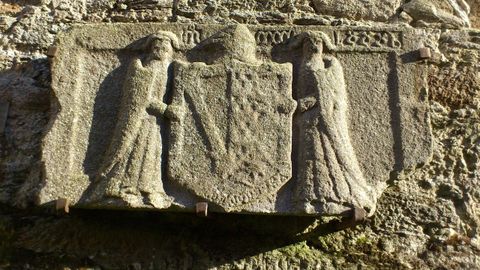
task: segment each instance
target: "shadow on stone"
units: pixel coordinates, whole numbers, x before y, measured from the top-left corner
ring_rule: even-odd
[[[389,66],[389,70],[387,82],[388,87],[390,116],[392,133],[394,141],[393,145],[394,157],[394,170],[400,170],[404,168],[404,159],[405,159],[403,150],[402,129],[402,124],[400,104],[399,82],[397,67],[397,57],[396,53],[390,53],[388,57]]]
[[[34,203],[43,184],[42,179],[43,167],[40,156],[42,151],[41,143],[46,133],[50,128],[60,107],[50,89],[50,65],[47,58],[40,58],[24,63],[14,64],[12,68],[0,72],[0,100],[9,104],[5,117],[4,131],[0,135],[0,180],[0,201],[20,207],[25,207]]]
[[[312,217],[262,216],[228,214],[213,214],[206,218],[200,218],[190,214],[173,213],[84,210],[73,209],[71,215],[63,217],[43,216],[34,223],[25,225],[16,232],[16,246],[19,250],[16,256],[23,256],[22,250],[33,250],[37,252],[55,254],[68,254],[77,258],[88,258],[96,264],[109,269],[124,269],[133,264],[139,264],[146,268],[152,265],[154,269],[208,269],[237,261],[303,241],[331,233],[335,231],[335,223],[321,223],[307,233],[302,233],[308,228],[314,226],[316,219]],[[15,258],[22,261],[26,258]]]
[[[110,140],[112,137],[115,126],[118,110],[118,106],[121,101],[121,96],[123,80],[128,66],[128,59],[132,57],[130,54],[122,50],[118,55],[121,65],[110,72],[100,85],[99,89],[95,97],[92,121],[88,139],[88,147],[83,165],[86,173],[92,180],[98,172],[102,163],[104,154],[110,144]]]

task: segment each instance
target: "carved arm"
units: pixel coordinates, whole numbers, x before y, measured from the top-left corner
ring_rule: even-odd
[[[183,116],[184,111],[183,107],[174,105],[168,105],[165,111],[165,112],[164,116],[169,119],[173,121],[180,121],[180,120]]]
[[[166,110],[167,110],[167,104],[159,100],[155,100],[151,102],[148,107],[147,110],[148,113],[153,115],[157,117],[159,117],[164,115]]]

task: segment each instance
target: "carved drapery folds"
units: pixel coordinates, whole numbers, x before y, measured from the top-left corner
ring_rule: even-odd
[[[104,187],[106,196],[118,198],[130,205],[138,205],[146,203],[158,208],[164,208],[170,206],[171,199],[164,193],[162,181],[161,163],[162,155],[162,131],[165,127],[164,121],[172,121],[172,108],[163,102],[170,83],[169,71],[172,60],[173,49],[178,47],[178,40],[173,33],[163,31],[148,36],[143,46],[144,55],[140,58],[134,58],[130,64],[123,84],[122,97],[115,129],[113,133],[112,141],[103,159],[103,163],[96,180],[98,185]]]
[[[427,114],[414,121],[406,119],[411,111],[422,111],[422,103],[409,85],[403,85],[398,81],[415,76],[416,65],[406,66],[402,74],[395,70],[394,55],[405,48],[403,32],[353,29],[252,29],[244,25],[221,27],[187,25],[183,28],[161,25],[153,33],[150,26],[141,29],[135,38],[118,35],[119,39],[103,43],[85,44],[95,39],[76,40],[82,48],[73,61],[79,62],[77,73],[82,78],[70,81],[75,93],[62,92],[66,80],[53,76],[60,104],[74,104],[61,110],[45,140],[45,146],[50,146],[61,137],[67,146],[65,150],[45,150],[46,184],[40,195],[40,201],[45,202],[56,197],[67,197],[80,207],[153,208],[157,209],[178,208],[191,209],[198,201],[207,201],[214,211],[233,212],[342,215],[353,208],[362,208],[372,215],[383,183],[393,169],[423,161],[429,154],[429,130]],[[364,61],[376,61],[387,72],[384,76],[396,81],[379,82],[384,87],[356,86],[354,79],[364,71],[351,69]],[[109,60],[97,61],[91,56],[101,49],[114,51],[110,58],[116,67],[95,86],[83,73],[87,65],[104,70],[112,70]],[[409,138],[420,135],[424,140],[421,150],[411,151]],[[379,122],[367,123],[362,114],[371,109],[372,99],[381,109],[369,113]],[[364,145],[376,148],[378,164],[371,164],[372,154],[365,150]],[[59,70],[69,64],[60,56],[55,59],[54,69]],[[350,56],[347,52],[372,52],[370,56]],[[401,111],[390,105],[410,100]],[[382,143],[371,142],[367,137],[377,133]],[[69,184],[62,184],[55,173],[59,171]],[[82,89],[90,95],[90,99],[83,98]],[[79,123],[90,131],[84,135]],[[60,158],[60,151],[65,151],[65,160]],[[82,98],[88,101],[86,105],[80,105]],[[108,30],[114,34],[124,31]],[[380,62],[377,55],[385,55]],[[70,139],[61,134],[72,134]],[[65,55],[70,51],[66,45]]]
[[[293,47],[301,47],[302,56],[298,69],[299,78],[296,87],[298,104],[299,102],[297,125],[299,135],[297,156],[298,168],[296,191],[296,196],[300,209],[308,213],[327,212],[340,212],[345,205],[363,207],[369,212],[374,211],[376,198],[365,178],[359,164],[351,141],[347,114],[349,105],[342,65],[335,57],[324,53],[324,51],[334,49],[334,46],[326,35],[320,32],[300,33],[292,43]]]

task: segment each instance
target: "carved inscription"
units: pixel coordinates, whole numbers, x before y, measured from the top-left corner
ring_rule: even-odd
[[[294,31],[290,29],[288,30],[258,30],[255,34],[255,39],[258,45],[268,45],[270,46],[278,44],[283,43],[289,39],[294,35]]]
[[[402,42],[401,33],[397,32],[376,31],[354,30],[350,30],[348,31],[339,31],[335,32],[337,42],[337,46],[344,46],[352,48],[358,47],[362,48],[375,49],[400,49],[402,46]]]
[[[200,43],[202,35],[201,30],[199,30],[194,26],[196,25],[188,25],[183,31],[181,35],[182,37],[183,44],[187,47],[192,47],[197,44]]]

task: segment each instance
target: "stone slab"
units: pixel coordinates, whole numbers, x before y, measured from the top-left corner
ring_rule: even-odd
[[[52,86],[54,93],[50,128],[43,141],[44,184],[39,194],[39,204],[46,204],[60,198],[68,199],[72,207],[92,208],[145,209],[195,212],[196,203],[207,202],[210,211],[269,214],[310,215],[343,215],[355,208],[361,208],[371,215],[391,173],[423,163],[430,157],[432,140],[426,98],[425,69],[418,50],[425,46],[417,30],[397,27],[373,28],[360,27],[224,25],[138,23],[78,25],[59,35],[56,45],[57,51],[52,61]]]

